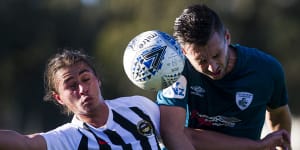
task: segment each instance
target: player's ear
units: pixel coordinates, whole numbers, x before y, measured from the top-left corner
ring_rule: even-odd
[[[225,38],[227,46],[228,45],[230,45],[231,41],[231,35],[228,29],[226,29],[225,34]]]
[[[102,83],[100,79],[98,79],[99,86],[101,87]]]
[[[102,84],[101,80],[98,78],[97,77],[99,87],[101,88]]]
[[[181,47],[182,51],[185,56],[187,53],[187,48],[186,44],[182,46]]]
[[[96,76],[97,81],[98,81],[99,86],[100,88],[102,83],[99,76]]]
[[[53,98],[60,104],[64,105],[64,103],[61,99],[59,95],[60,94],[58,94],[55,92],[53,92],[52,95]]]

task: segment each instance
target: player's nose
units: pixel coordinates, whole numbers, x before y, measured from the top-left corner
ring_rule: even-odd
[[[87,94],[88,90],[88,87],[87,86],[83,84],[79,84],[78,86],[79,92],[79,94],[83,95]]]
[[[216,72],[218,67],[216,62],[212,61],[210,61],[208,65],[208,70],[213,73]]]

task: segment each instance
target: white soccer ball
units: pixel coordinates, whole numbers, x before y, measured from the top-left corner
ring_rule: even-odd
[[[156,30],[152,30],[150,31],[142,32],[131,40],[125,50],[123,58],[123,66],[127,76],[135,85],[145,90],[156,91],[168,87],[178,79],[182,72],[184,67],[185,59],[179,44],[174,38],[166,33]]]

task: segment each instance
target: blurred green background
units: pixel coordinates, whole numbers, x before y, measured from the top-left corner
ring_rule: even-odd
[[[26,133],[49,130],[70,120],[70,116],[62,115],[56,105],[42,100],[44,94],[43,85],[43,73],[46,60],[60,48],[68,47],[78,49],[83,48],[96,59],[98,67],[102,75],[103,85],[103,94],[106,99],[111,99],[116,97],[139,94],[154,99],[156,93],[142,90],[133,85],[126,76],[122,64],[123,52],[129,41],[135,36],[143,31],[157,29],[172,34],[173,21],[187,5],[201,2],[205,3],[219,14],[229,29],[232,35],[232,42],[261,49],[273,55],[280,60],[285,70],[292,114],[296,117],[300,115],[299,107],[300,67],[300,29],[300,0],[208,0],[204,1],[194,0],[67,0],[1,0],[0,5],[0,66],[1,70],[0,77],[0,128],[11,129]]]

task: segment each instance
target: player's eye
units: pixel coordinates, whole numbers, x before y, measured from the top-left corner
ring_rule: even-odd
[[[217,54],[213,56],[213,59],[215,59],[219,57],[221,55]]]
[[[73,82],[67,85],[67,89],[76,90],[78,86],[77,82]]]
[[[87,82],[91,79],[89,78],[86,78],[82,79],[82,82]]]
[[[200,61],[199,59],[199,64],[203,65],[207,63],[207,60],[205,59],[201,59]]]
[[[83,82],[87,82],[91,80],[91,75],[93,74],[89,73],[84,73],[84,75],[83,73],[81,77],[80,75],[80,81]]]

